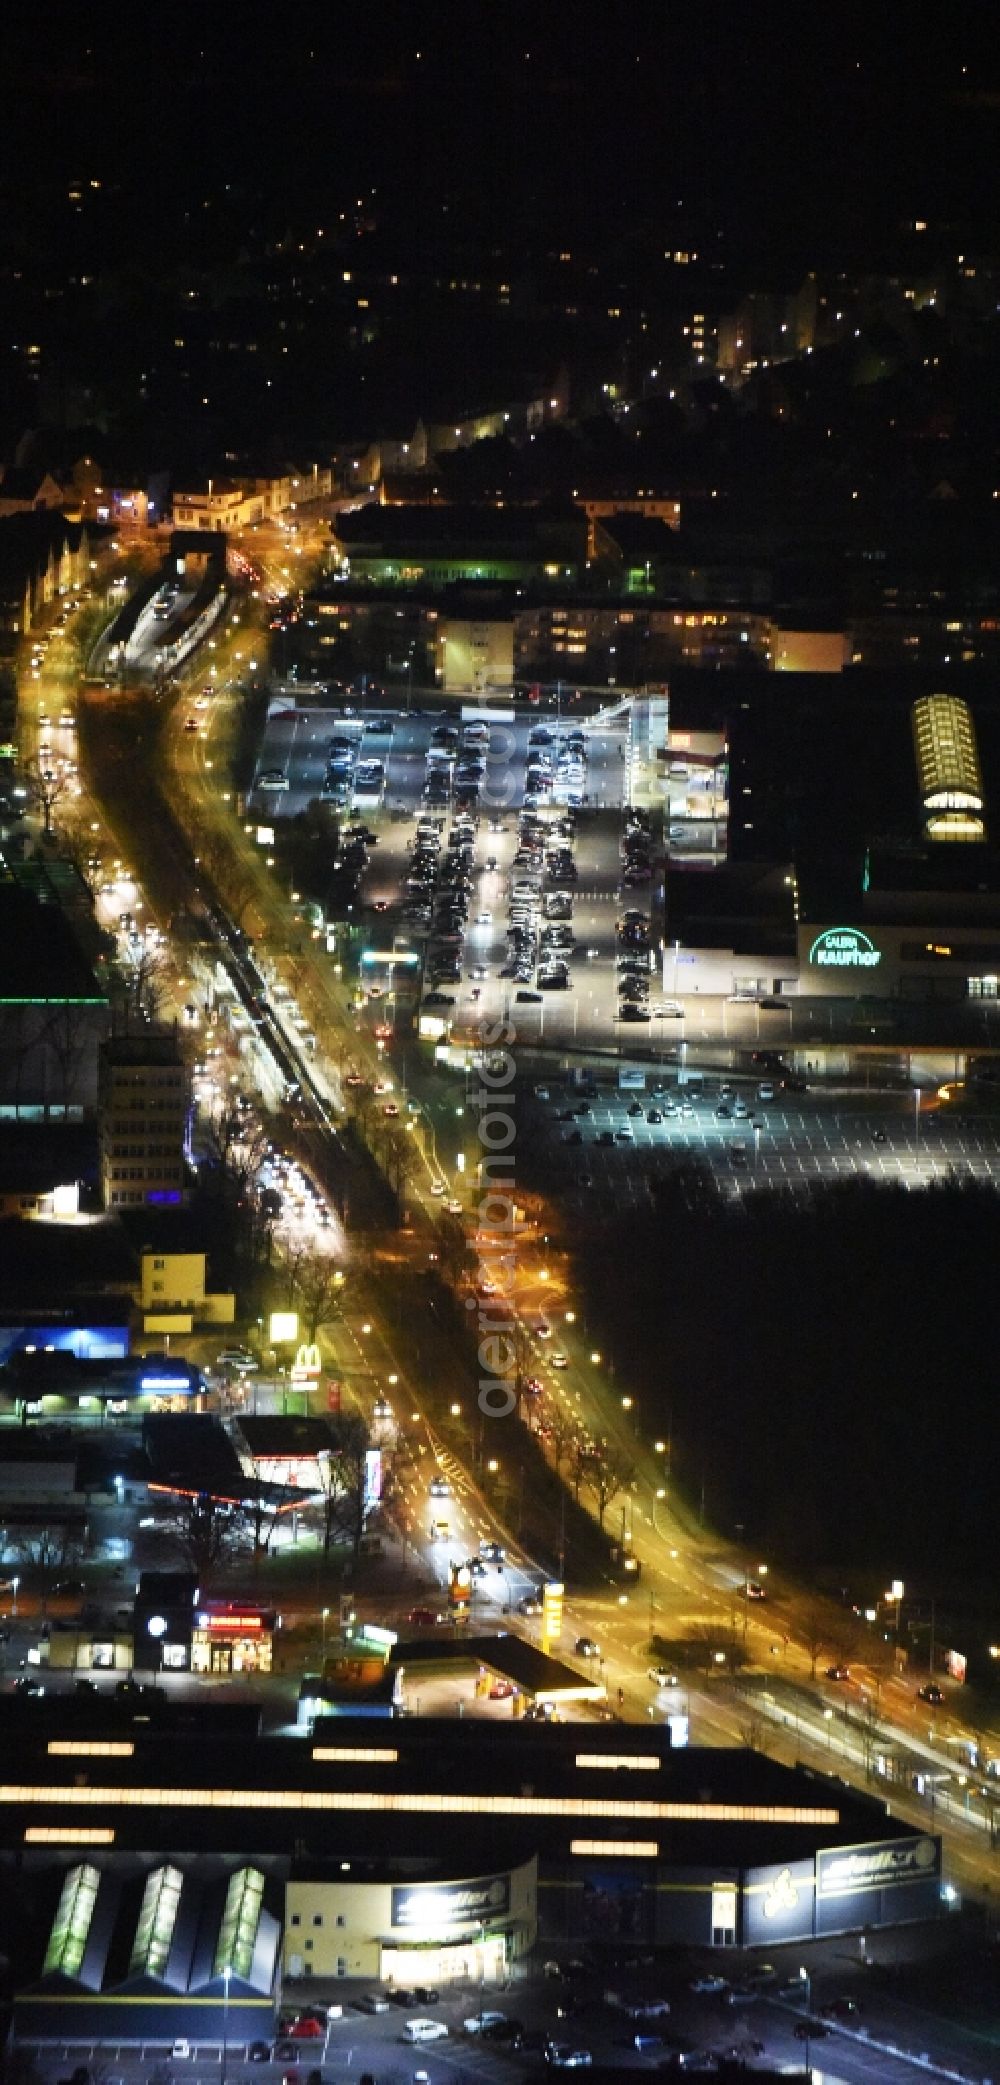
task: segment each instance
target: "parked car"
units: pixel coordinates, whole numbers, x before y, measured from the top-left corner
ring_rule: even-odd
[[[487,2026],[491,2027],[506,2022],[507,2017],[503,2012],[487,2009],[466,2018],[462,2023],[463,2031],[468,2035],[479,2035]]]

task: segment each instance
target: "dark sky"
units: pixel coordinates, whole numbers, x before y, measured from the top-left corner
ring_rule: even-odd
[[[900,6],[801,8],[759,0],[674,6],[667,0],[434,0],[371,0],[364,7],[128,8],[113,1],[102,9],[61,11],[25,10],[5,27],[5,131],[0,143],[0,179],[15,188],[87,174],[134,183],[152,217],[182,195],[225,178],[265,189],[292,207],[333,208],[350,189],[378,188],[388,209],[415,223],[447,196],[456,226],[482,242],[501,236],[559,238],[582,226],[604,236],[637,221],[664,222],[680,201],[693,222],[755,252],[878,235],[902,216],[951,217],[985,237],[998,218],[1000,104],[992,93],[998,70],[986,10],[946,14]]]

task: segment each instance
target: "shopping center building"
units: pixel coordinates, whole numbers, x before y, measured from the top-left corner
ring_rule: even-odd
[[[942,1907],[940,1839],[911,1829],[838,1780],[741,1750],[671,1749],[666,1728],[599,1723],[547,1724],[340,1716],[317,1723],[311,1737],[264,1736],[248,1743],[191,1707],[181,1724],[149,1694],[138,1705],[63,1696],[1,1705],[0,1860],[19,1885],[0,1892],[0,1945],[9,1953],[23,2038],[67,2034],[71,2012],[90,2034],[121,2034],[124,1999],[163,2000],[157,2015],[171,2033],[212,2032],[226,1986],[259,2037],[278,2002],[280,1974],[325,1985],[354,1979],[402,1985],[505,1976],[536,1944],[729,1947],[786,1941],[931,1917]]]
[[[1000,861],[991,809],[991,779],[1000,769],[1000,711],[985,693],[973,703],[949,693],[870,685],[862,676],[845,676],[834,692],[793,702],[781,681],[743,692],[721,723],[685,690],[672,700],[667,769],[689,772],[696,756],[672,757],[695,738],[694,722],[719,724],[728,775],[727,860],[709,872],[685,862],[689,836],[672,799],[662,938],[664,992],[683,1002],[697,998],[921,1002],[995,1000],[1000,994]]]

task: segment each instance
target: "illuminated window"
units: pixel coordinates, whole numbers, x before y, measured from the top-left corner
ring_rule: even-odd
[[[183,1883],[182,1872],[166,1865],[150,1873],[145,1885],[129,1967],[129,1976],[146,1975],[163,1978],[166,1970],[173,1938]]]
[[[82,1864],[70,1870],[64,1881],[52,1926],[43,1966],[43,1974],[61,1973],[71,1977],[79,1974],[83,1961],[100,1884],[100,1871],[88,1864]]]
[[[85,1827],[31,1827],[25,1830],[24,1839],[25,1844],[69,1845],[113,1845],[116,1834],[111,1828]]]
[[[378,1812],[404,1814],[587,1818],[645,1822],[676,1821],[794,1825],[831,1827],[840,1824],[840,1810],[832,1806],[620,1799],[553,1798],[524,1795],[446,1794],[376,1790],[339,1790],[132,1786],[1,1784],[0,1806],[44,1805],[50,1809],[84,1807],[247,1810],[287,1810],[293,1812]]]
[[[586,1839],[573,1839],[570,1844],[570,1854],[581,1856],[606,1856],[630,1858],[656,1858],[659,1850],[657,1841],[596,1840]]]
[[[253,1964],[264,1886],[264,1875],[250,1866],[235,1872],[229,1881],[212,1974],[218,1978],[228,1969],[242,1978],[248,1978]]]
[[[973,716],[967,704],[959,698],[944,694],[935,694],[915,701],[911,712],[917,771],[928,837],[938,840],[983,840],[985,836],[983,788]]]
[[[398,1750],[381,1748],[313,1747],[311,1755],[314,1761],[356,1763],[362,1762],[385,1763],[394,1763],[398,1761]]]
[[[53,1740],[48,1743],[47,1752],[54,1756],[66,1756],[95,1757],[104,1756],[129,1757],[134,1755],[134,1743],[126,1741],[89,1741]]]
[[[650,1755],[601,1754],[577,1754],[575,1761],[577,1768],[655,1770],[660,1766],[660,1758]]]

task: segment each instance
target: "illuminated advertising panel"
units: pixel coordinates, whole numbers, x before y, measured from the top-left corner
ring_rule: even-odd
[[[442,1887],[422,1885],[392,1888],[392,1927],[422,1928],[432,1932],[456,1925],[475,1924],[504,1915],[509,1911],[510,1885],[506,1875]]]
[[[818,1852],[817,1858],[817,1887],[821,1896],[859,1888],[867,1888],[902,1878],[936,1872],[940,1857],[938,1841],[925,1835],[915,1835],[910,1837]]]
[[[867,933],[854,927],[831,927],[818,934],[811,945],[808,956],[809,963],[815,967],[857,969],[876,967],[881,961],[881,954]]]
[[[544,1649],[552,1639],[558,1639],[562,1629],[564,1596],[565,1590],[562,1582],[551,1582],[545,1584],[542,1590],[542,1619],[541,1632]]]

